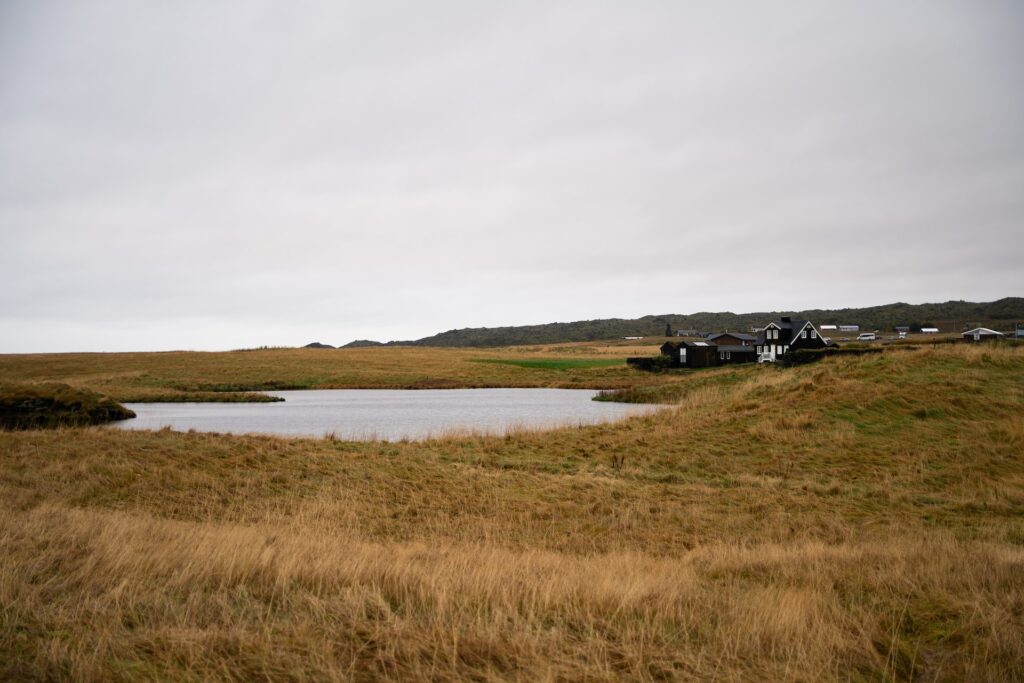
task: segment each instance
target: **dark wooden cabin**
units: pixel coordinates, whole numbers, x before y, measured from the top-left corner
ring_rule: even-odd
[[[681,367],[694,368],[711,367],[717,365],[717,346],[713,343],[702,341],[674,341],[665,343],[661,347],[661,353],[671,359],[673,365]]]

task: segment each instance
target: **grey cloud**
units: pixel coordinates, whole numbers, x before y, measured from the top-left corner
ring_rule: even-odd
[[[1017,3],[906,2],[674,3],[338,3],[85,3],[9,2],[0,7],[0,351],[238,346],[356,338],[411,338],[453,327],[541,322],[671,311],[801,308],[1019,295],[1024,152],[1024,12]],[[807,278],[764,286],[770,264],[800,262]]]

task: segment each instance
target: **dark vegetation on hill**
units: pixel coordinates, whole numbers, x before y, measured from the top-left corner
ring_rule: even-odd
[[[703,331],[747,331],[754,326],[762,326],[783,315],[812,320],[816,323],[859,324],[862,329],[890,330],[897,325],[908,325],[915,329],[936,324],[944,331],[959,331],[980,325],[1024,321],[1024,297],[1008,297],[992,302],[949,301],[944,303],[913,304],[897,303],[865,308],[850,308],[830,310],[779,311],[736,314],[732,312],[652,315],[634,319],[602,319],[576,322],[490,328],[469,328],[452,330],[413,341],[387,343],[391,345],[412,345],[454,347],[481,347],[590,341],[630,336],[664,336],[668,324],[673,330],[692,329]],[[372,346],[380,343],[361,340],[344,346]]]
[[[355,340],[339,347],[340,348],[352,348],[369,347],[385,345],[381,342],[370,340]]]
[[[313,342],[304,346],[303,348],[322,349],[333,349],[337,347],[328,344],[324,344],[320,342]]]
[[[116,420],[135,418],[135,413],[109,398],[94,392],[57,383],[48,383],[33,385],[9,384],[0,385],[0,429],[30,429],[96,425]]]

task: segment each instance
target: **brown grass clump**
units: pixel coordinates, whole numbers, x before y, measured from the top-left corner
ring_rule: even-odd
[[[0,433],[0,680],[156,680],[948,680],[1024,680],[1024,350],[949,346],[835,359],[793,369],[738,367],[659,378],[678,405],[617,423],[497,436],[467,435],[394,443],[85,429]]]

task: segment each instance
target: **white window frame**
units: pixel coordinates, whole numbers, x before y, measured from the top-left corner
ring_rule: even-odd
[[[802,330],[801,337],[804,339],[808,338],[807,337],[807,332],[806,328]]]

